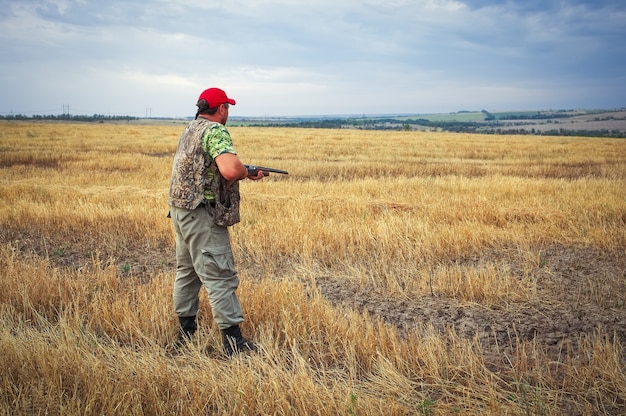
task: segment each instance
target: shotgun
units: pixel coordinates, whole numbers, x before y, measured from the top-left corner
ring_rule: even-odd
[[[248,175],[252,176],[256,176],[258,174],[258,170],[263,172],[264,176],[269,176],[270,172],[274,173],[287,174],[288,174],[288,172],[284,170],[277,169],[266,167],[249,165],[245,164],[246,169],[247,167]]]

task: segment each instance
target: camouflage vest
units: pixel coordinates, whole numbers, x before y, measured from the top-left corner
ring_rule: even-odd
[[[230,226],[240,222],[240,215],[239,208],[240,204],[239,181],[235,181],[227,188],[226,181],[222,176],[217,167],[214,161],[209,168],[214,172],[214,177],[210,184],[210,188],[215,197],[214,201],[206,205],[208,212],[213,216],[213,220],[216,225],[223,226]]]
[[[202,118],[198,118],[190,123],[183,132],[180,137],[178,147],[174,159],[170,184],[169,198],[168,202],[170,206],[191,210],[195,209],[204,200],[204,194],[207,178],[207,172],[212,160],[205,155],[202,145],[202,140],[205,130],[212,122]]]
[[[220,173],[214,160],[206,154],[203,148],[203,137],[207,129],[216,123],[202,118],[198,118],[190,123],[181,135],[173,165],[168,202],[170,206],[191,210],[195,209],[202,201],[206,202],[206,207],[217,225],[224,226],[232,225],[240,221],[239,208],[240,198],[238,181],[234,182],[230,187],[226,187],[226,182]],[[204,197],[208,194],[214,196],[214,200],[206,201]]]

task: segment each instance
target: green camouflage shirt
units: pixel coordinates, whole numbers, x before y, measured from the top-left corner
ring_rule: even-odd
[[[216,196],[211,192],[211,185],[214,175],[210,168],[211,162],[219,155],[225,153],[232,153],[236,155],[229,132],[224,125],[201,118],[198,118],[190,123],[181,135],[176,153],[174,157],[168,202],[170,206],[191,210],[195,209],[203,200],[214,201]]]
[[[214,123],[206,130],[202,140],[202,147],[206,155],[212,160],[224,153],[229,153],[236,154],[231,137],[226,127],[219,123]],[[207,172],[207,182],[204,191],[204,196],[205,200],[211,201],[215,200],[215,196],[210,189],[210,185],[215,176],[210,168]]]

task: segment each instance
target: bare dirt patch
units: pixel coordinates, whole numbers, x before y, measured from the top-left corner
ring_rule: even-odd
[[[623,253],[607,252],[586,248],[552,247],[542,251],[545,264],[537,277],[537,295],[530,301],[499,304],[489,307],[475,303],[469,303],[435,294],[410,298],[391,298],[372,287],[361,287],[327,277],[318,278],[317,282],[322,292],[331,302],[351,307],[393,324],[404,332],[430,325],[443,334],[450,329],[463,338],[472,339],[477,337],[486,354],[491,355],[491,364],[498,366],[503,358],[489,353],[515,347],[517,340],[533,341],[550,355],[558,356],[567,351],[576,354],[581,340],[591,335],[604,334],[611,339],[615,338],[626,346],[626,311],[624,304],[626,297],[626,257]]]

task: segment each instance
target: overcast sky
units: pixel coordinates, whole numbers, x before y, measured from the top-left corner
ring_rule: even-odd
[[[434,113],[468,110],[521,110],[626,107],[626,0],[273,0],[99,0],[0,0],[0,114],[59,114],[64,113],[172,117],[194,116],[197,97],[206,87],[219,86],[238,102],[230,116],[269,116],[351,114]]]

